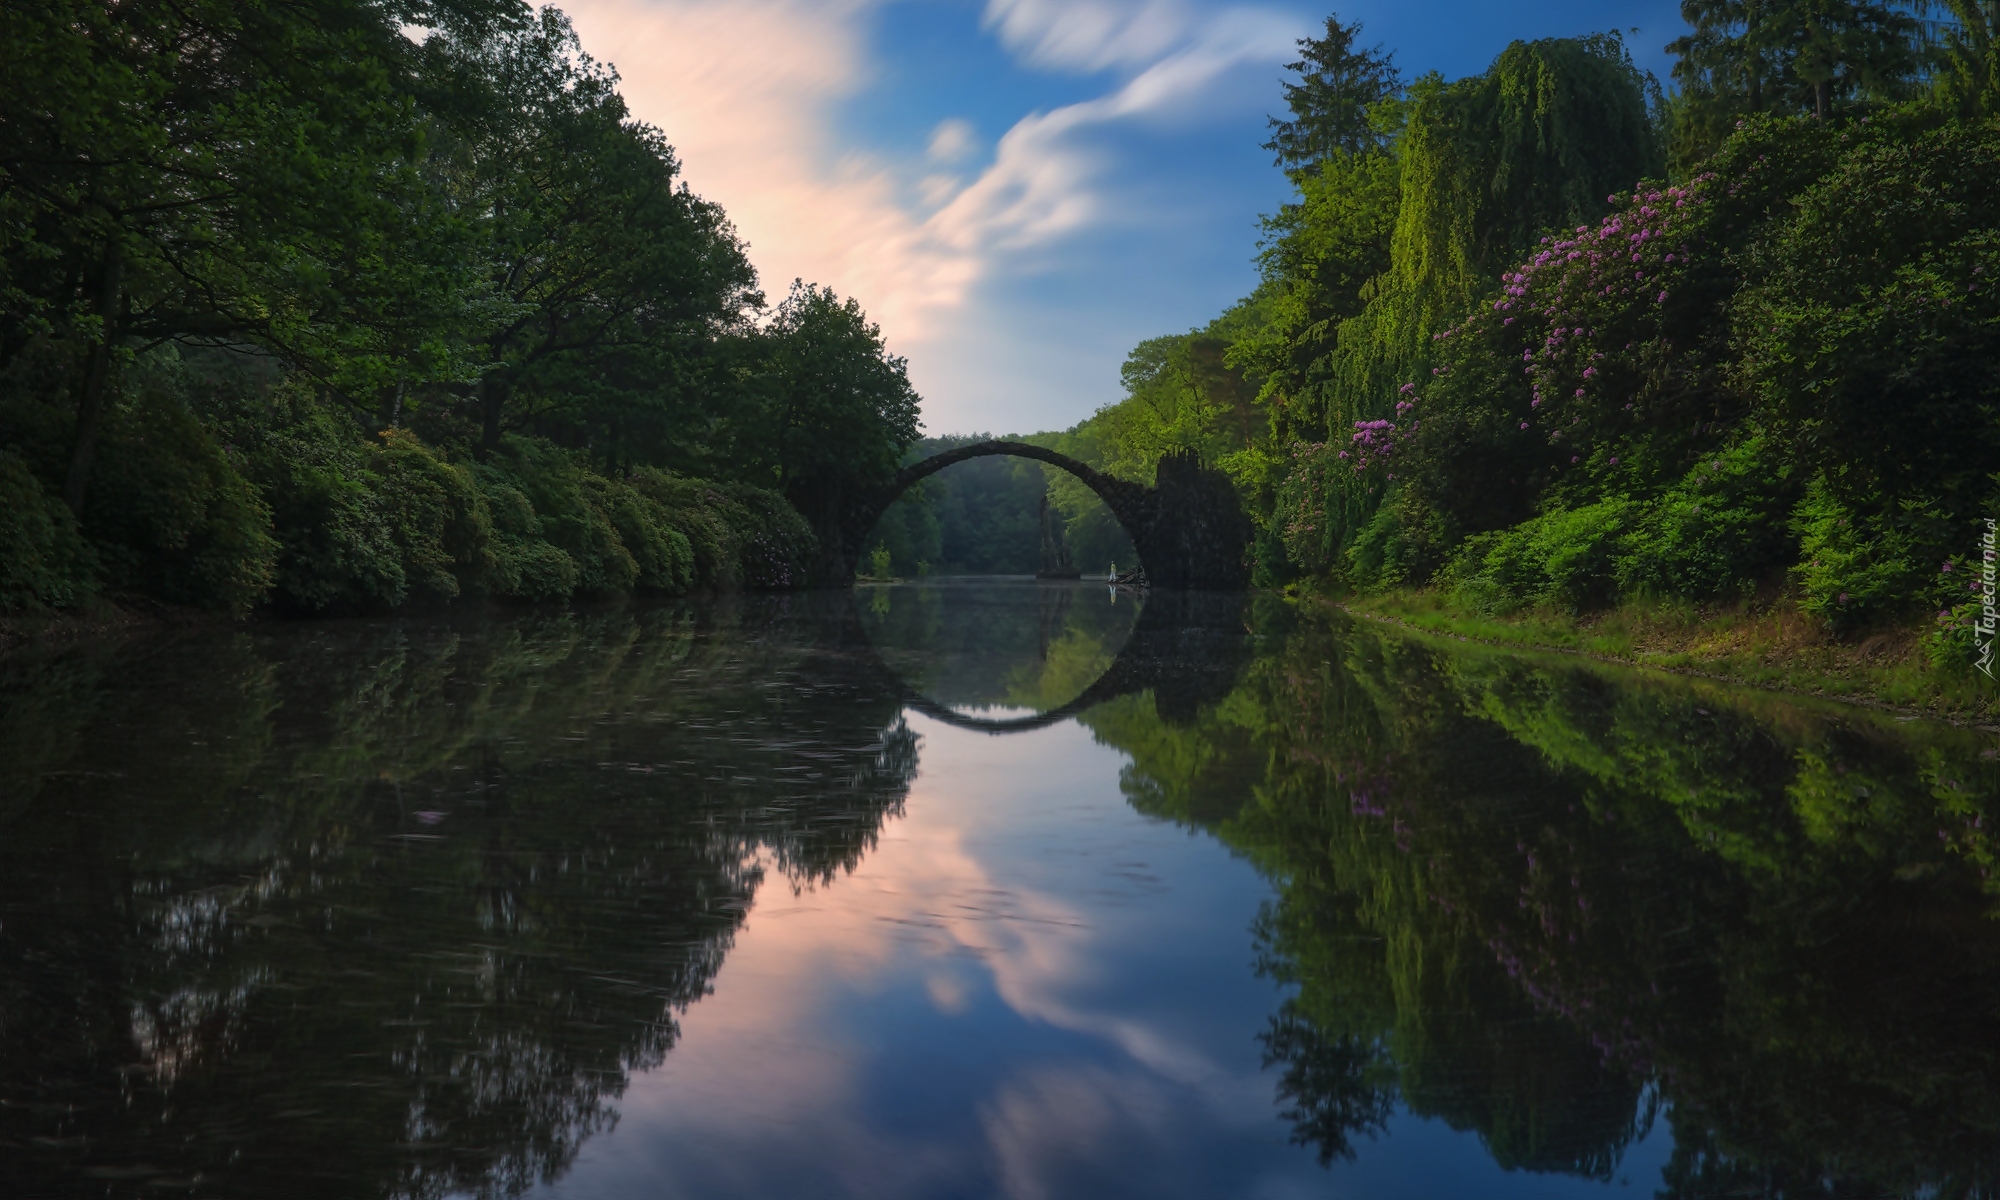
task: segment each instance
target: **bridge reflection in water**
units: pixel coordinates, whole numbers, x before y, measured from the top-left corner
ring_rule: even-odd
[[[839,641],[854,648],[858,665],[879,677],[882,689],[902,696],[906,708],[954,727],[998,735],[1047,728],[1118,697],[1150,692],[1159,718],[1175,725],[1190,722],[1201,708],[1221,701],[1235,686],[1253,648],[1246,624],[1247,595],[1239,592],[1154,591],[1116,595],[1102,584],[1036,583],[1040,598],[1035,629],[1001,630],[974,605],[939,606],[939,585],[879,585],[858,590]],[[981,672],[969,658],[991,654],[1009,666],[1005,673]],[[1036,710],[997,718],[966,709]],[[1025,645],[1009,646],[1032,635],[1039,644],[1031,657]],[[989,591],[995,583],[981,579],[973,588]]]

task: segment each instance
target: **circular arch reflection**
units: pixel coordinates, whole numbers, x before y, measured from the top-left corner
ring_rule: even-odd
[[[1154,590],[1143,594],[1127,592],[1118,599],[1135,603],[1138,610],[1123,640],[1100,673],[1071,698],[1055,706],[1021,716],[987,717],[966,713],[931,696],[892,666],[862,613],[858,588],[849,609],[861,660],[900,696],[906,709],[954,727],[996,736],[1051,727],[1118,697],[1151,691],[1158,714],[1172,724],[1186,724],[1204,707],[1219,701],[1233,688],[1250,656],[1251,642],[1245,623],[1247,600],[1245,594]],[[1085,593],[1094,586],[1037,584],[1036,591],[1044,598]],[[1049,643],[1047,617],[1052,606],[1060,622],[1067,606],[1044,600],[1043,653]],[[950,585],[898,585],[935,592],[947,603]]]

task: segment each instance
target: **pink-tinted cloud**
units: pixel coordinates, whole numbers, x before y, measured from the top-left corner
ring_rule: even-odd
[[[789,0],[570,0],[565,5],[588,52],[620,69],[622,91],[635,115],[663,129],[681,154],[687,178],[697,191],[724,206],[745,238],[768,291],[778,292],[794,277],[825,283],[857,297],[896,340],[921,337],[937,313],[959,307],[979,265],[970,254],[938,245],[900,196],[903,184],[889,165],[835,147],[829,117],[832,107],[867,84],[871,71],[859,29],[863,3],[796,3]]]
[[[1275,63],[1289,53],[1298,31],[1290,17],[1239,7],[1203,15],[1177,2],[992,0],[984,26],[1024,62],[1045,69],[1114,71],[1104,96],[1022,116],[983,162],[972,127],[941,112],[929,143],[900,158],[840,146],[833,115],[841,103],[874,85],[879,73],[866,38],[872,0],[567,0],[564,6],[590,54],[617,67],[632,112],[662,129],[677,148],[692,187],[728,210],[771,294],[798,276],[856,297],[883,328],[893,349],[908,355],[929,415],[954,410],[955,375],[936,361],[974,337],[1005,337],[1009,324],[980,311],[979,282],[999,269],[1034,269],[1038,256],[1094,227],[1144,218],[1129,201],[1114,202],[1107,193],[1119,166],[1103,132],[1122,121],[1170,122],[1199,114],[1203,96],[1221,76],[1244,63]],[[1015,357],[1033,357],[1038,347],[1013,347]]]

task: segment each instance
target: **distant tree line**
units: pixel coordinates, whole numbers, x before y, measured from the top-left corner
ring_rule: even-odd
[[[609,69],[586,57],[563,14],[512,0],[24,1],[0,12],[0,609],[71,608],[101,597],[244,610],[369,611],[466,594],[524,599],[730,586],[798,586],[822,571],[817,533],[852,489],[879,484],[915,437],[917,402],[904,368],[854,301],[802,282],[771,306],[725,213],[687,188],[666,134],[631,118]]]

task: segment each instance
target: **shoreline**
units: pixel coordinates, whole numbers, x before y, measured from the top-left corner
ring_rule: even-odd
[[[2000,733],[2000,693],[1977,678],[1954,677],[1924,664],[1914,629],[1889,630],[1853,644],[1833,643],[1795,611],[1777,607],[1758,612],[1675,605],[1627,605],[1582,619],[1537,609],[1501,617],[1460,609],[1434,593],[1401,591],[1362,597],[1313,597],[1354,617],[1416,633],[1505,649],[1561,654],[1602,663],[1831,702]]]

